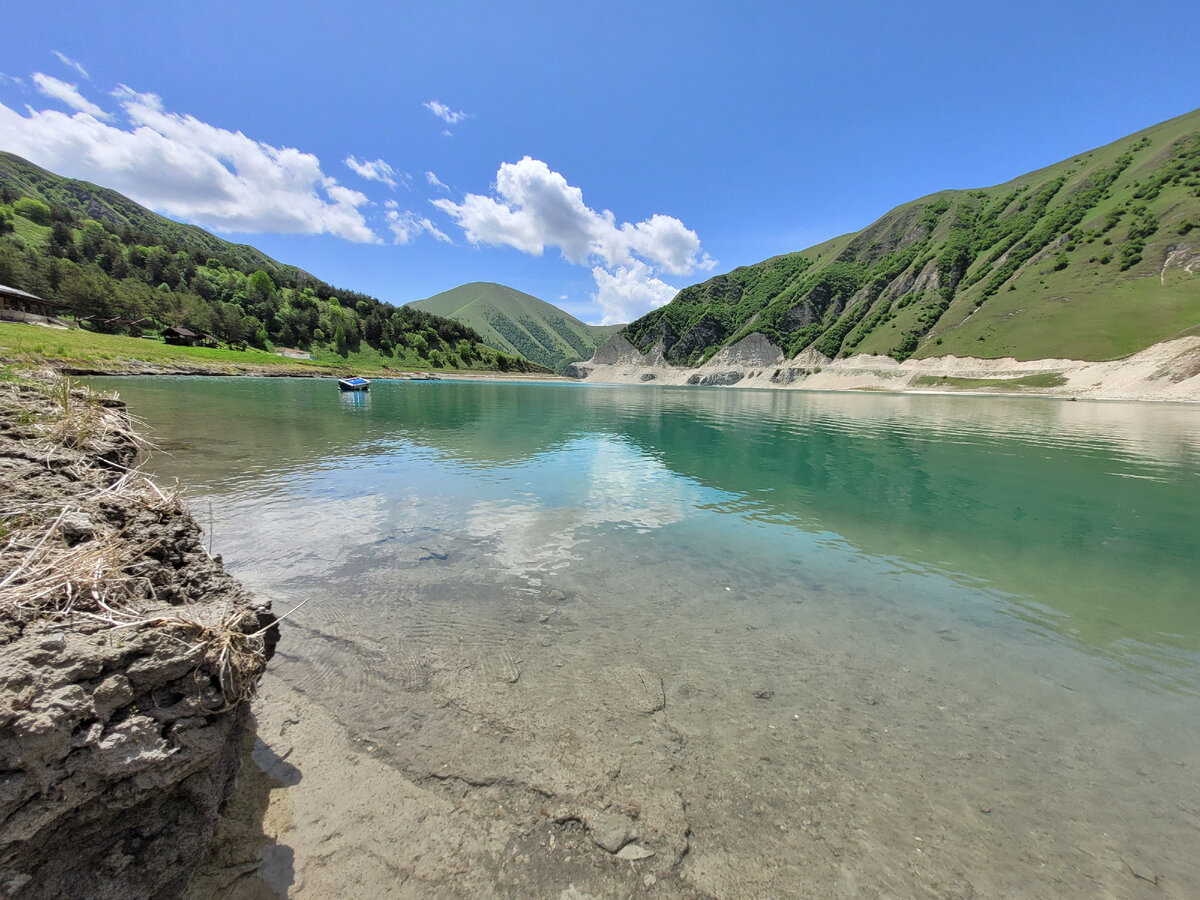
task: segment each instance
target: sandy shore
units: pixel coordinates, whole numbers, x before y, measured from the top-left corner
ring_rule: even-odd
[[[951,356],[897,362],[888,357],[862,355],[833,361],[810,350],[789,361],[757,347],[749,354],[730,347],[699,368],[681,368],[626,351],[614,362],[577,364],[588,382],[671,385],[702,384],[756,388],[825,391],[856,390],[1033,395],[1081,399],[1200,402],[1200,337],[1191,336],[1160,343],[1125,359],[1100,362],[1059,359],[1031,360],[962,358]]]

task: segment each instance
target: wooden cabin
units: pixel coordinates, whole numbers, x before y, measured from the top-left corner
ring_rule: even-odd
[[[0,318],[12,321],[36,321],[54,319],[57,308],[57,304],[21,290],[0,284]]]
[[[183,346],[195,346],[199,340],[198,335],[186,327],[175,325],[167,328],[162,331],[162,336],[167,344]]]

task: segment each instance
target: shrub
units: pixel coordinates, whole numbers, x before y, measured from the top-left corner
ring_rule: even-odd
[[[16,201],[13,205],[14,212],[39,225],[50,226],[52,219],[50,207],[46,204],[33,198],[24,197]]]

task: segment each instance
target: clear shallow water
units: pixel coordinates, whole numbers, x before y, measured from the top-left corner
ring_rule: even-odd
[[[531,736],[521,760],[489,745],[490,758],[567,797],[573,775],[549,776],[537,762],[536,734],[588,733],[601,754],[646,754],[644,780],[680,794],[692,815],[709,822],[746,816],[766,826],[733,833],[691,821],[690,883],[718,894],[737,894],[717,858],[746,862],[774,841],[780,856],[815,853],[796,836],[819,820],[846,851],[824,861],[847,893],[862,887],[910,891],[911,830],[941,828],[946,878],[982,889],[1011,890],[1061,871],[1034,894],[1118,890],[1130,864],[1171,873],[1167,888],[1200,887],[1192,854],[1200,828],[1196,797],[1200,691],[1200,411],[1185,406],[1081,403],[982,398],[473,383],[375,383],[369,394],[340,394],[328,380],[95,379],[120,393],[162,447],[150,470],[187,483],[197,519],[212,522],[214,549],[249,587],[277,599],[277,609],[313,597],[285,630],[279,666],[284,677],[331,707],[350,730],[393,750],[402,769],[420,770],[422,746],[445,748],[451,724],[421,706],[425,691]],[[650,713],[680,733],[681,758],[662,768],[648,743],[613,726],[614,708],[630,730]],[[660,679],[666,710],[640,712],[612,659]],[[759,888],[786,892],[800,875],[763,861]],[[779,796],[781,782],[819,785],[822,795]],[[857,840],[875,866],[846,862]],[[944,780],[953,780],[955,803],[937,801]],[[802,728],[783,748],[771,731]],[[1000,825],[989,811],[1004,804],[1012,815]],[[616,684],[597,699],[583,685]],[[461,766],[485,765],[462,750]]]

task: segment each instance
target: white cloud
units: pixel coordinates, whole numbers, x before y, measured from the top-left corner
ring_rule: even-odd
[[[66,56],[55,49],[54,54],[65,66],[73,69],[86,79],[91,80],[90,75],[81,63]]]
[[[359,160],[352,155],[343,160],[345,164],[358,175],[365,179],[381,182],[395,190],[399,181],[408,186],[409,178],[407,174],[398,172],[381,158],[373,161]]]
[[[624,223],[618,226],[611,211],[598,212],[586,206],[580,189],[570,185],[561,174],[551,170],[546,163],[525,156],[519,163],[502,163],[496,177],[496,198],[469,193],[460,204],[446,199],[431,201],[458,222],[471,242],[510,246],[539,257],[547,246],[557,246],[569,262],[584,266],[593,258],[599,258],[609,267],[632,264],[636,255],[671,274],[685,274],[712,267],[713,261],[701,251],[699,237],[675,218],[658,214],[638,224]]]
[[[32,78],[40,92],[75,109],[99,119],[108,120],[112,118],[110,114],[97,105],[83,97],[79,92],[76,84],[66,82],[39,72],[33,74]]]
[[[461,111],[453,111],[446,105],[436,100],[432,100],[423,104],[429,111],[449,125],[454,125],[466,118],[467,114]]]
[[[592,296],[603,312],[601,324],[605,325],[630,322],[649,311],[668,303],[679,290],[655,277],[651,269],[638,259],[629,266],[618,266],[612,273],[596,265],[591,271],[598,290]]]
[[[0,84],[12,84],[21,87],[25,86],[22,78],[15,76],[11,76],[4,73],[0,72]]]
[[[677,290],[656,276],[659,271],[677,276],[710,269],[716,264],[702,249],[699,236],[674,217],[658,214],[637,223],[617,223],[613,212],[592,210],[584,201],[582,191],[541,161],[526,157],[519,162],[502,164],[497,174],[494,197],[468,193],[460,204],[444,198],[430,202],[454,219],[471,243],[507,246],[538,257],[549,247],[557,247],[568,263],[592,267],[598,290],[593,299],[604,309],[604,322],[626,321],[670,300]]]
[[[451,238],[441,231],[427,217],[419,217],[414,212],[408,211],[401,213],[394,205],[389,203],[390,208],[386,215],[388,226],[392,232],[395,244],[407,244],[423,233],[428,233],[440,242],[452,243]]]
[[[359,208],[369,203],[365,194],[345,187],[323,172],[317,157],[294,148],[278,148],[185,115],[165,111],[158,95],[136,92],[123,85],[113,92],[128,124],[126,128],[108,124],[83,111],[70,116],[57,111],[28,109],[24,116],[0,103],[0,146],[58,173],[107,185],[157,210],[222,231],[330,234],[357,242],[379,242]]]
[[[426,171],[426,178],[429,185],[440,190],[449,191],[449,187],[438,178],[435,173],[431,171]]]

